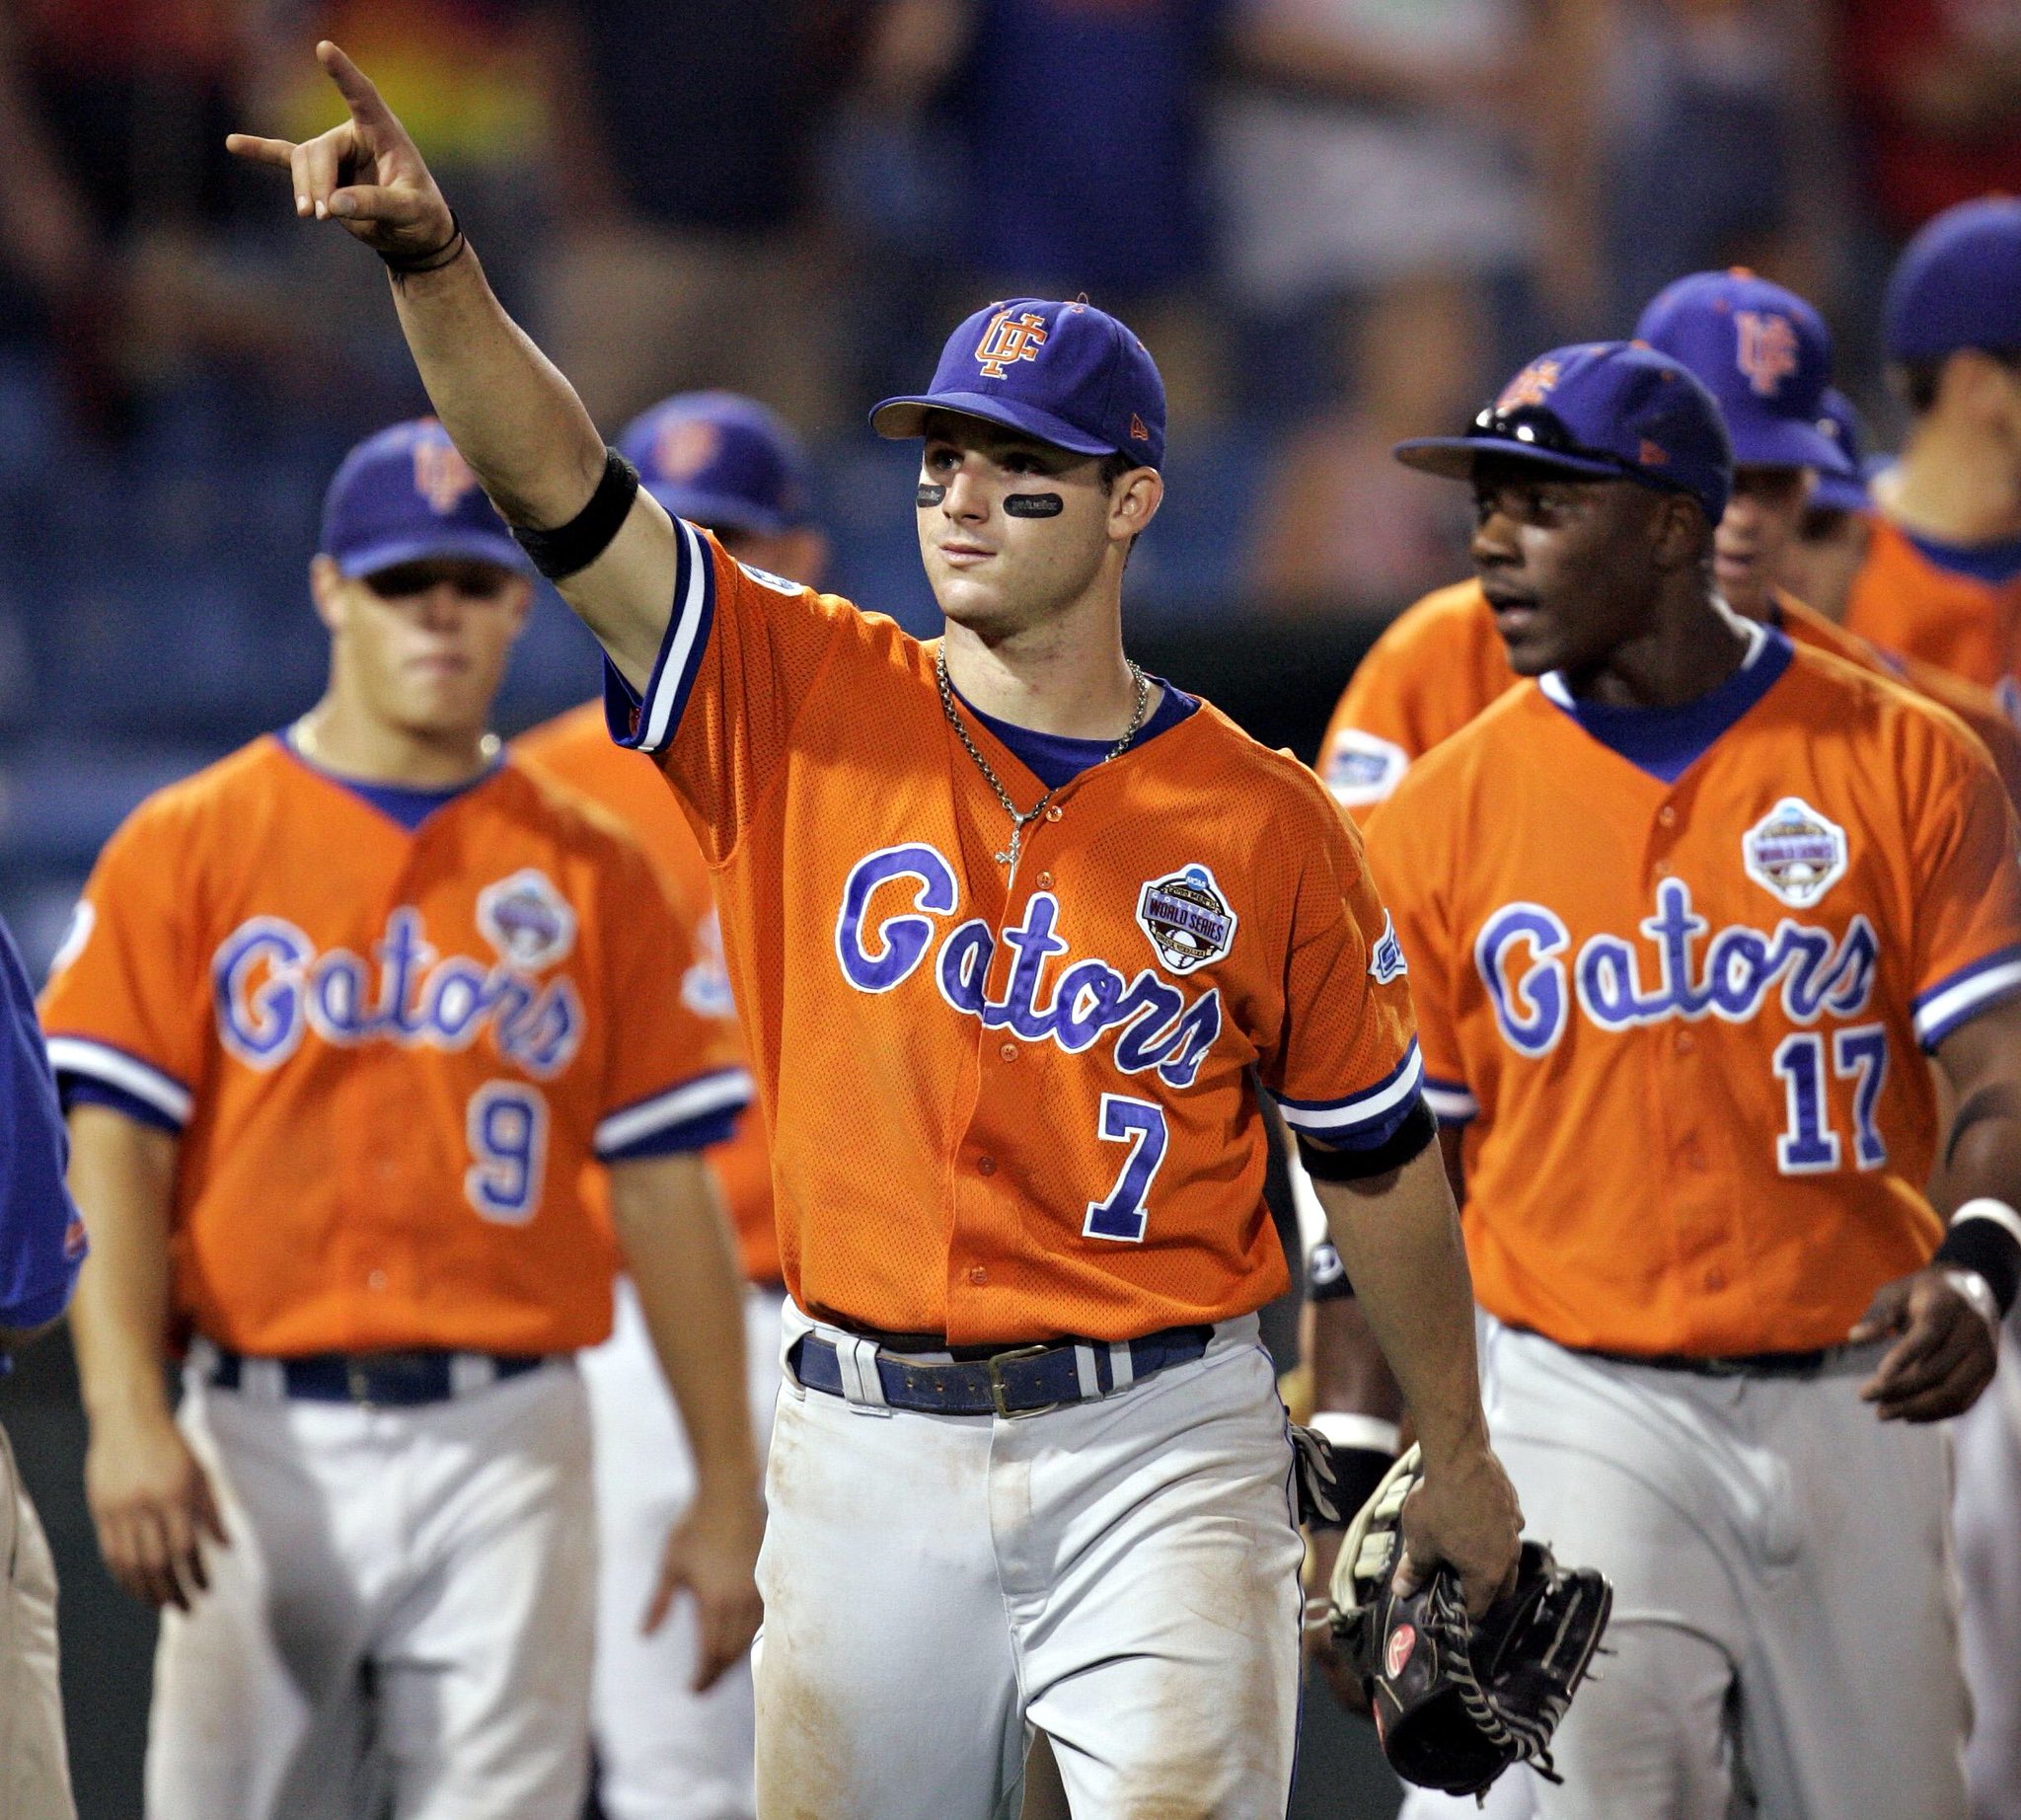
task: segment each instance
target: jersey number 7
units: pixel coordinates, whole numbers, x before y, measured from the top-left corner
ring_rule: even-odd
[[[1100,1104],[1100,1135],[1104,1141],[1128,1142],[1132,1147],[1106,1199],[1088,1203],[1084,1228],[1084,1236],[1133,1243],[1142,1242],[1147,1225],[1145,1202],[1167,1148],[1168,1128],[1162,1106],[1123,1096],[1104,1093]]]

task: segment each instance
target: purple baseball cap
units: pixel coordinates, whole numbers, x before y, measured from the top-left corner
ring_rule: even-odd
[[[1680,362],[1638,342],[1617,341],[1567,345],[1540,356],[1525,367],[1460,436],[1411,439],[1397,444],[1392,452],[1403,465],[1449,478],[1470,479],[1477,457],[1514,458],[1553,472],[1587,479],[1623,480],[1691,495],[1715,525],[1725,510],[1732,484],[1733,451],[1717,403],[1699,380]]]
[[[1959,204],[1930,219],[1910,240],[1891,274],[1885,304],[1885,341],[1889,354],[1898,361],[1935,360],[1965,347],[2004,353],[2021,349],[2021,197],[1989,196]]]
[[[1669,285],[1642,311],[1634,336],[1688,368],[1719,401],[1738,465],[1802,468],[1850,475],[1854,470],[1839,444],[1822,427],[1822,399],[1832,375],[1832,336],[1818,312],[1805,299],[1743,268],[1693,273]]]
[[[1846,460],[1846,471],[1820,470],[1808,503],[1815,508],[1863,514],[1873,510],[1865,477],[1867,470],[1862,456],[1863,438],[1856,411],[1849,399],[1835,388],[1827,388],[1820,401],[1821,415],[1819,428],[1833,440]]]
[[[805,455],[795,435],[776,414],[752,399],[722,390],[678,394],[647,410],[624,428],[617,447],[638,469],[643,486],[672,514],[715,531],[777,534],[806,523],[812,512]]]
[[[1059,447],[1090,456],[1120,452],[1149,467],[1161,466],[1165,432],[1165,394],[1157,366],[1140,340],[1120,321],[1088,303],[1021,298],[992,304],[961,323],[946,342],[928,393],[885,399],[870,412],[870,425],[881,437],[903,439],[921,435],[927,412],[940,410],[979,417],[1024,432]]]
[[[356,578],[408,563],[434,560],[479,561],[530,575],[534,569],[438,420],[426,417],[394,424],[356,445],[340,465],[326,493],[320,546],[345,576]]]

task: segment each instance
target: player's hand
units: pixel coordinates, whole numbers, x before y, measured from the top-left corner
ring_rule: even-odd
[[[676,1596],[686,1592],[697,1605],[698,1656],[692,1688],[702,1693],[748,1651],[763,1616],[754,1569],[764,1529],[764,1508],[755,1493],[742,1487],[723,1495],[705,1489],[670,1534],[664,1551],[658,1580],[640,1627],[648,1635],[662,1625]]]
[[[1405,1548],[1394,1577],[1395,1590],[1405,1595],[1416,1590],[1442,1560],[1459,1572],[1468,1613],[1478,1619],[1513,1582],[1521,1545],[1523,1518],[1515,1489],[1485,1441],[1437,1463],[1426,1457],[1423,1479],[1405,1503],[1399,1520]]]
[[[1997,1361],[1998,1312],[1984,1279],[1973,1272],[1933,1265],[1884,1285],[1847,1337],[1852,1344],[1900,1333],[1859,1395],[1876,1405],[1881,1420],[1937,1421],[1969,1409],[1992,1379]]]
[[[203,1541],[230,1546],[211,1481],[171,1416],[163,1409],[142,1415],[94,1418],[85,1464],[85,1491],[107,1567],[122,1587],[148,1605],[188,1611],[193,1597],[209,1586],[203,1562]]]
[[[298,216],[337,220],[353,236],[384,256],[420,257],[445,246],[453,238],[452,214],[412,138],[381,98],[375,86],[336,43],[323,39],[315,54],[346,103],[349,118],[317,137],[300,143],[237,133],[227,135],[227,149],[240,158],[289,172]]]
[[[1317,1529],[1309,1530],[1304,1584],[1307,1590],[1303,1630],[1305,1658],[1319,1667],[1338,1705],[1355,1715],[1368,1716],[1369,1706],[1358,1676],[1341,1655],[1332,1631],[1330,1584],[1344,1535],[1341,1530]]]

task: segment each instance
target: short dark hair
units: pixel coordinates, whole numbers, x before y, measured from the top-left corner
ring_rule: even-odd
[[[1111,452],[1102,458],[1097,478],[1104,491],[1111,491],[1118,480],[1124,475],[1143,465],[1125,452],[1118,450]]]

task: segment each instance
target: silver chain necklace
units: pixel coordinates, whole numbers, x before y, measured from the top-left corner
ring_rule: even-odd
[[[944,644],[936,652],[936,678],[944,715],[969,755],[1010,818],[1013,832],[1008,850],[994,855],[997,862],[1015,872],[1024,829],[1039,818],[1063,785],[1047,790],[1030,810],[1020,812],[986,758],[974,743],[957,710],[947,671]],[[1124,732],[1097,762],[1106,765],[1130,746],[1143,724],[1150,698],[1150,679],[1135,661],[1124,659],[1136,684],[1133,716]]]

